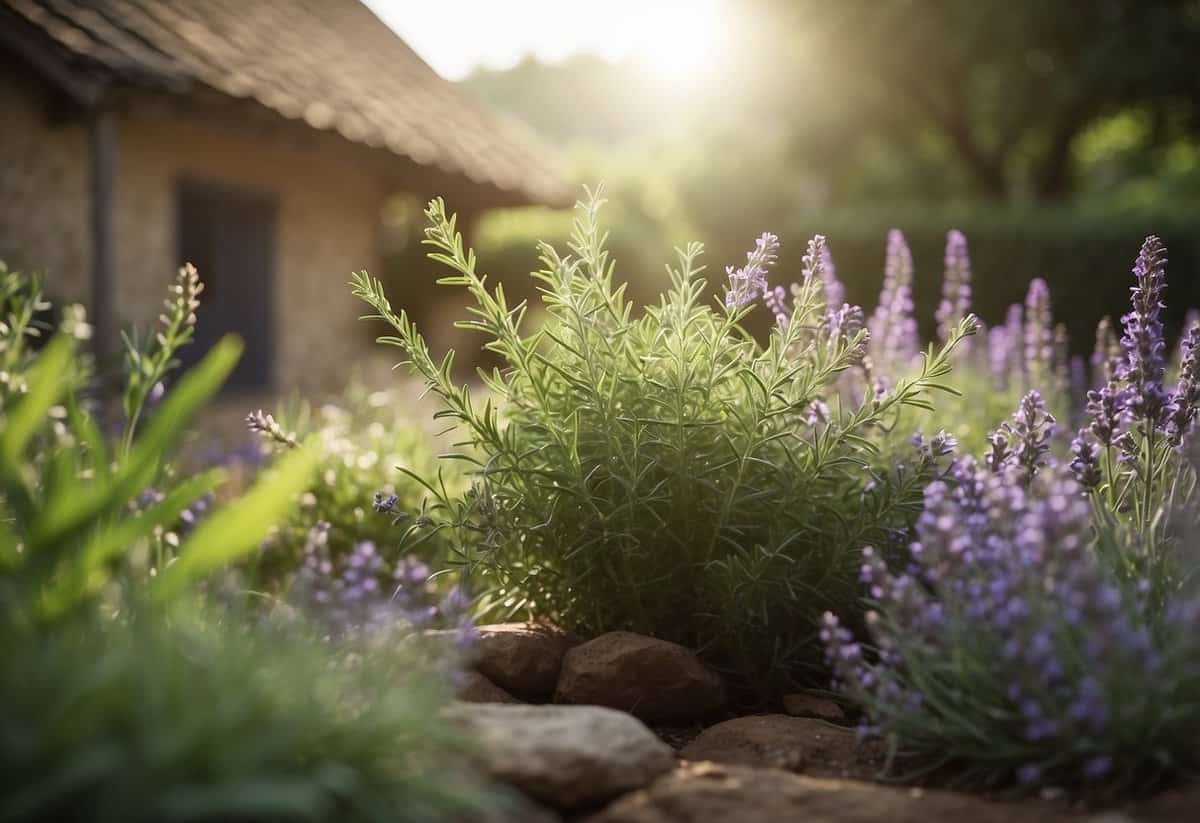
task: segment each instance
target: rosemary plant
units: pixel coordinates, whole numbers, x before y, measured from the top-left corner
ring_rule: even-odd
[[[506,365],[480,376],[490,396],[480,402],[450,378],[453,351],[437,361],[407,314],[393,310],[379,282],[362,273],[354,277],[352,290],[397,332],[379,341],[397,346],[445,407],[439,414],[463,430],[465,451],[451,456],[470,462],[475,483],[467,495],[450,495],[435,478],[424,479],[433,499],[433,529],[450,529],[474,591],[505,615],[529,615],[584,633],[629,629],[689,644],[717,663],[767,688],[805,679],[820,662],[817,619],[827,607],[853,608],[860,547],[906,527],[917,512],[929,460],[882,472],[874,466],[875,438],[906,407],[930,408],[929,392],[944,388],[952,349],[976,327],[972,315],[956,322],[942,348],[927,350],[915,372],[851,408],[842,408],[833,387],[837,377],[862,360],[868,337],[855,307],[825,305],[823,239],[810,243],[792,306],[763,345],[740,326],[755,297],[765,292],[778,240],[765,234],[742,269],[730,270],[726,299],[708,305],[699,243],[678,250],[666,295],[640,312],[624,297],[598,221],[602,195],[590,192],[577,206],[569,254],[541,245],[542,270],[535,273],[547,320],[539,328],[525,330],[526,304],[510,305],[501,286],[490,289],[440,198],[427,208],[429,256],[452,270],[440,283],[465,288],[474,302],[462,326],[480,332]]]

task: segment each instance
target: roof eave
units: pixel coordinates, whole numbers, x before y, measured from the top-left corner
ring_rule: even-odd
[[[97,107],[102,100],[109,85],[108,80],[96,74],[83,71],[65,59],[42,30],[8,8],[0,7],[0,47],[8,50],[31,67],[41,78],[80,107],[88,109]]]

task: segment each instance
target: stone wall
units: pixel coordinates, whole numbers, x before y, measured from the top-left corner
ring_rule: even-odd
[[[52,99],[45,89],[14,65],[0,61],[0,167],[0,258],[13,270],[45,272],[51,295],[89,300],[90,236],[88,226],[88,172],[86,131],[80,126],[51,125]]]
[[[336,389],[371,348],[358,317],[362,311],[345,286],[352,270],[378,270],[379,216],[385,191],[368,170],[354,163],[355,155],[327,142],[286,139],[286,132],[175,115],[154,100],[142,105],[135,99],[123,107],[119,122],[117,182],[115,196],[117,311],[120,322],[152,323],[158,314],[165,287],[178,267],[175,188],[181,178],[231,185],[274,195],[277,205],[274,305],[262,307],[274,315],[275,389],[310,391]],[[53,295],[87,301],[90,272],[87,141],[85,127],[77,120],[51,125],[48,93],[28,78],[8,71],[0,72],[0,108],[6,120],[0,127],[0,256],[13,268],[45,270]]]

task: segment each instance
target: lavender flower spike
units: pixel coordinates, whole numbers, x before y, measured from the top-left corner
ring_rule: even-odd
[[[764,301],[774,317],[777,325],[781,328],[787,327],[791,317],[791,311],[788,307],[786,293],[782,286],[776,286],[772,289],[768,289],[764,296]]]
[[[822,264],[820,274],[824,284],[824,291],[825,303],[828,311],[832,311],[841,307],[845,301],[845,288],[843,283],[838,279],[833,259],[828,245],[824,245],[821,250],[821,260]]]
[[[1177,448],[1181,446],[1196,417],[1200,400],[1200,319],[1189,327],[1180,344],[1181,358],[1179,381],[1171,396],[1167,412],[1166,426],[1171,444]]]
[[[1070,462],[1070,468],[1080,486],[1089,491],[1098,487],[1103,479],[1099,463],[1099,452],[1087,429],[1081,429],[1071,443],[1072,460]]]
[[[1089,430],[1105,448],[1113,445],[1123,428],[1126,416],[1124,409],[1125,405],[1125,393],[1114,381],[1110,381],[1100,389],[1088,391],[1086,411],[1091,420]]]
[[[942,300],[935,314],[939,339],[944,342],[950,339],[958,323],[969,313],[971,305],[971,269],[966,238],[960,231],[953,229],[948,233],[945,257],[945,269]]]
[[[988,463],[994,473],[1004,469],[1015,469],[1027,480],[1032,479],[1041,467],[1049,464],[1051,460],[1049,453],[1050,441],[1055,431],[1056,420],[1047,410],[1043,399],[1038,391],[1030,391],[1023,398],[1011,421],[1007,421],[988,438],[991,447]]]
[[[1010,350],[1014,343],[1010,338],[1008,329],[1004,326],[996,326],[988,330],[987,339],[987,356],[989,372],[996,389],[1002,391],[1007,388],[1010,377],[1010,363],[1012,354]]]
[[[768,267],[776,262],[779,245],[778,237],[770,233],[764,233],[757,239],[755,249],[747,253],[747,262],[745,266],[736,270],[730,265],[726,270],[730,281],[726,293],[726,306],[740,308],[747,305],[759,296],[767,293],[768,286],[766,276]]]
[[[1050,303],[1050,293],[1046,282],[1039,277],[1031,281],[1026,298],[1024,338],[1026,370],[1033,385],[1039,385],[1051,373],[1054,355],[1054,335]]]
[[[1120,344],[1113,329],[1111,317],[1105,316],[1097,324],[1095,345],[1090,362],[1093,386],[1102,386],[1114,378],[1122,353]]]
[[[1164,336],[1161,315],[1165,285],[1166,249],[1158,237],[1150,236],[1144,242],[1133,269],[1135,284],[1131,289],[1133,310],[1122,318],[1124,333],[1121,340],[1124,356],[1116,376],[1127,383],[1129,390],[1125,398],[1127,411],[1136,419],[1145,420],[1153,427],[1159,423],[1167,405],[1167,398],[1163,383],[1166,365]]]
[[[905,368],[916,356],[919,349],[912,293],[913,265],[911,253],[901,232],[893,228],[888,235],[883,284],[878,305],[868,324],[873,349],[871,358],[886,368]]]

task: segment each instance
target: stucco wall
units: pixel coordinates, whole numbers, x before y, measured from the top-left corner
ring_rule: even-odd
[[[152,323],[158,314],[165,287],[177,268],[176,185],[181,177],[226,184],[273,194],[277,205],[274,305],[262,309],[274,312],[275,389],[328,390],[339,386],[370,345],[356,319],[362,312],[345,285],[352,270],[378,268],[378,229],[383,190],[345,154],[316,144],[299,145],[272,132],[239,131],[236,124],[209,125],[201,120],[170,117],[163,107],[132,102],[120,117],[115,208],[117,311],[121,322]],[[14,268],[46,270],[54,294],[87,300],[90,265],[87,194],[88,172],[86,132],[80,123],[52,127],[47,120],[45,92],[22,79],[0,71],[0,110],[6,114],[0,129],[0,256]]]

